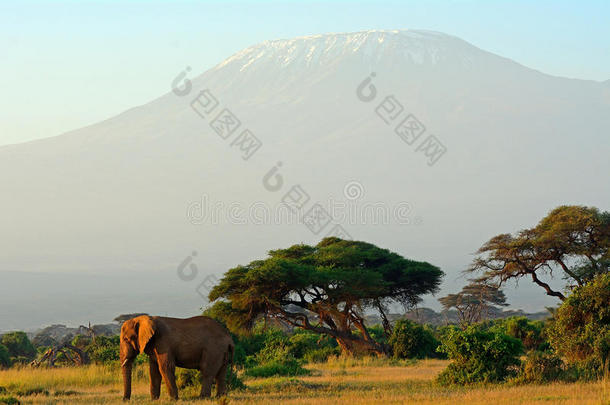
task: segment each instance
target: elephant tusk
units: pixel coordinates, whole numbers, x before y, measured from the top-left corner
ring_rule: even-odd
[[[128,361],[128,359],[125,359],[121,365],[123,368],[125,366]]]

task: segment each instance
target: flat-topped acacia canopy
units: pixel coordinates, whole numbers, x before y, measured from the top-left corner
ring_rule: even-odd
[[[365,328],[364,319],[365,311],[377,311],[383,320],[386,333],[390,334],[390,324],[386,317],[388,305],[395,303],[409,307],[415,305],[422,295],[437,291],[443,274],[439,268],[428,263],[406,259],[398,254],[365,242],[344,240],[332,237],[324,239],[315,246],[301,244],[282,249],[270,251],[268,258],[230,269],[209,294],[210,301],[217,301],[213,310],[235,331],[249,329],[260,316],[270,316],[294,326],[329,335],[335,338],[341,347],[348,352],[368,352],[387,353],[387,348],[374,341]]]

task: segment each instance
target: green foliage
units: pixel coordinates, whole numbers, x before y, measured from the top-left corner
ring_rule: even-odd
[[[187,387],[196,386],[200,385],[200,381],[201,375],[200,371],[195,369],[178,368],[175,369],[176,384],[179,389],[183,389]]]
[[[437,348],[439,343],[429,328],[408,320],[400,320],[395,323],[392,334],[390,337],[389,342],[394,357],[403,359],[408,358],[422,358],[437,357]]]
[[[515,338],[502,334],[482,330],[474,326],[469,326],[466,330],[447,329],[443,337],[439,351],[446,353],[453,362],[439,375],[438,381],[443,384],[466,384],[478,382],[500,382],[514,374],[520,362],[518,357],[522,352],[522,343]]]
[[[262,323],[255,327],[252,333],[242,336],[234,336],[235,348],[233,363],[238,366],[245,367],[248,365],[253,365],[255,362],[255,355],[261,351],[266,345],[266,341],[276,341],[280,340],[283,333],[281,330],[274,328],[265,328]]]
[[[9,351],[7,347],[1,344],[0,345],[0,368],[7,368],[11,366],[11,362],[10,355]]]
[[[11,332],[3,335],[0,344],[4,345],[8,350],[11,358],[15,361],[20,362],[26,362],[33,360],[36,355],[36,350],[30,341],[25,332],[18,331],[16,332]]]
[[[549,353],[537,351],[530,351],[522,365],[519,375],[514,381],[518,383],[532,383],[536,384],[547,383],[562,380],[568,380],[568,375],[565,365],[559,357]]]
[[[235,345],[234,364],[246,368],[252,368],[274,362],[283,362],[287,359],[294,359],[298,361],[313,362],[325,361],[329,356],[341,353],[334,339],[305,330],[298,329],[289,334],[277,328],[265,327],[261,321],[253,329],[252,333],[242,336],[234,336]]]
[[[557,310],[548,330],[549,338],[552,347],[572,365],[579,367],[585,377],[600,377],[603,373],[604,367],[610,363],[610,274],[604,274],[598,276],[584,286],[576,288],[573,292]]]
[[[31,387],[23,388],[19,390],[15,391],[16,395],[21,396],[27,396],[42,395],[47,396],[49,395],[49,391],[43,387],[38,386],[36,387]]]
[[[237,333],[249,330],[260,317],[273,314],[277,318],[321,334],[336,335],[342,325],[352,324],[360,329],[365,327],[359,314],[364,310],[377,311],[392,302],[408,305],[418,302],[420,295],[436,291],[443,275],[442,271],[429,263],[410,260],[390,251],[365,242],[342,240],[338,238],[325,238],[317,246],[297,245],[284,249],[270,251],[268,258],[228,270],[218,285],[213,288],[209,295],[210,301],[225,301],[209,311],[222,319],[230,330]],[[376,351],[382,350],[375,342],[368,342],[356,335],[348,335],[347,340],[357,339],[359,344]],[[308,323],[303,311],[317,313],[322,324],[313,326]],[[284,309],[289,305],[293,308],[289,312]],[[348,341],[344,347],[354,347]]]
[[[298,330],[288,338],[287,345],[292,356],[298,359],[304,358],[307,353],[320,347],[333,346],[332,342],[329,345],[329,339],[308,331]],[[335,342],[334,346],[336,346]]]
[[[233,367],[229,367],[227,371],[227,379],[226,377],[227,386],[228,390],[243,390],[247,388],[247,387],[243,382],[238,376]]]
[[[183,389],[187,387],[201,387],[201,371],[194,369],[176,368],[175,377],[176,375],[176,383],[179,389]],[[232,368],[227,369],[227,375],[226,380],[228,389],[233,390],[244,389],[245,387],[244,383],[239,378]]]
[[[105,364],[119,361],[119,355],[120,337],[118,336],[107,337],[103,336],[97,336],[95,341],[86,346],[85,351],[89,354],[91,361],[100,364]],[[78,342],[75,343],[83,343],[84,341]]]
[[[72,339],[71,344],[74,346],[82,350],[85,350],[92,342],[92,338],[88,336],[81,335],[77,335]]]
[[[367,327],[367,331],[372,338],[377,342],[381,344],[386,344],[388,343],[388,339],[382,325],[374,325],[370,327]],[[357,334],[360,334],[359,330]]]
[[[526,350],[544,350],[548,349],[548,344],[545,339],[544,332],[544,322],[540,321],[532,321],[525,317],[521,316],[522,317],[510,317],[505,319],[501,319],[491,322],[490,331],[502,333],[520,340]]]
[[[215,302],[210,306],[203,311],[202,315],[207,316],[217,321],[227,328],[234,335],[243,335],[245,331],[238,326],[234,325],[234,321],[231,316],[234,316],[234,311],[230,303],[226,301],[219,300]]]
[[[303,368],[297,360],[291,357],[284,359],[275,359],[253,367],[246,369],[244,374],[251,377],[260,377],[283,376],[293,376],[306,375],[311,374],[309,370]]]
[[[610,270],[610,213],[600,211],[595,207],[572,206],[561,206],[553,210],[534,227],[520,231],[516,235],[502,234],[493,237],[478,250],[478,254],[468,271],[483,273],[478,281],[490,282],[500,284],[512,279],[528,277],[545,290],[547,294],[563,300],[567,299],[561,291],[555,290],[541,279],[541,275],[555,269],[563,272],[563,276],[567,281],[567,287],[582,286],[599,274],[607,274]]]
[[[20,401],[16,398],[12,396],[0,396],[0,404],[9,405],[20,405]]]
[[[246,375],[254,377],[267,377],[275,375],[280,376],[295,376],[308,374],[308,371],[302,368],[300,362],[295,356],[306,352],[308,336],[304,335],[296,337],[287,335],[280,330],[276,329],[267,331],[263,346],[247,363],[248,367],[245,371]]]
[[[331,355],[335,355],[339,353],[336,342],[331,338],[302,330],[296,330],[292,333],[288,334],[280,329],[266,326],[261,322],[255,326],[252,332],[248,335],[235,337],[236,346],[233,363],[245,369],[245,375],[252,376],[269,376],[274,375],[283,376],[304,375],[309,372],[300,366],[303,361],[324,361]]]
[[[316,349],[311,350],[305,353],[303,360],[307,363],[322,363],[327,361],[331,356],[335,357],[340,355],[342,350],[337,346],[332,347],[324,347]]]

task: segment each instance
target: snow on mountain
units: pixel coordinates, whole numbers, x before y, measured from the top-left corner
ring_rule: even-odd
[[[193,89],[180,97],[171,91],[155,100],[97,124],[44,140],[0,147],[0,185],[3,208],[0,212],[0,264],[9,271],[107,273],[158,271],[175,281],[177,266],[194,251],[199,274],[193,282],[179,282],[170,293],[188,296],[181,306],[168,297],[168,313],[187,313],[200,298],[195,290],[204,274],[219,274],[228,268],[264,256],[267,250],[299,242],[314,243],[329,232],[330,225],[316,235],[303,225],[262,218],[263,205],[273,214],[290,188],[298,184],[311,196],[308,207],[317,201],[327,206],[330,199],[344,208],[332,216],[356,239],[367,240],[416,259],[428,260],[446,270],[446,291],[454,291],[464,282],[459,273],[471,260],[471,254],[491,236],[529,226],[558,204],[583,204],[609,208],[610,190],[597,177],[610,172],[607,138],[610,128],[608,84],[546,75],[442,33],[407,30],[330,34],[264,42],[241,51],[200,75],[189,74]],[[224,141],[209,124],[226,107],[241,123],[239,129]],[[550,303],[522,282],[515,305],[531,311]],[[211,116],[203,120],[190,106],[205,88],[219,103]],[[32,300],[21,291],[0,287],[0,321],[22,299]],[[263,143],[249,160],[244,160],[235,139],[246,128]],[[398,124],[409,116],[415,117],[426,129],[417,140],[395,132]],[[432,167],[422,144],[432,134],[447,150]],[[263,179],[275,165],[284,183],[278,192],[263,187]],[[347,184],[355,181],[361,186],[360,196],[352,201],[343,194]],[[192,211],[204,205],[217,207],[219,213],[204,218]],[[376,93],[370,102],[356,96],[358,87]],[[39,308],[53,307],[53,295],[35,297],[43,303]],[[151,312],[137,305],[141,297],[122,312]],[[370,223],[374,210],[388,210],[387,216],[377,213],[377,224]],[[98,295],[90,303],[97,310],[103,307]],[[159,287],[170,283],[156,275]],[[396,218],[398,212],[407,218],[402,224]],[[137,285],[137,277],[124,283]]]
[[[471,62],[465,54],[457,55],[455,46],[472,51],[479,51],[465,42],[453,37],[440,33],[429,31],[404,31],[396,30],[390,31],[374,30],[363,32],[308,36],[285,40],[271,40],[248,48],[227,59],[216,67],[216,70],[233,63],[241,65],[240,71],[245,71],[269,63],[282,68],[310,66],[328,64],[339,58],[349,57],[356,54],[362,59],[374,63],[378,62],[385,57],[398,58],[417,64],[435,64],[444,60],[455,62],[459,59],[451,60],[450,56],[462,56],[461,61],[467,64]]]

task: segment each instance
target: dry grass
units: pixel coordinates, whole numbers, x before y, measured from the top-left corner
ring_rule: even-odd
[[[581,404],[610,405],[608,380],[590,383],[560,384],[516,386],[501,385],[468,387],[448,387],[436,385],[434,377],[447,365],[447,361],[429,360],[417,362],[396,362],[380,359],[357,359],[335,358],[324,364],[318,364],[307,366],[313,371],[311,376],[295,378],[266,378],[246,380],[248,390],[231,392],[228,404],[339,404],[360,405],[376,403],[391,404],[452,404],[486,405],[497,404]],[[118,367],[89,366],[84,368],[44,369],[21,369],[0,371],[0,385],[5,387],[24,404],[121,404],[121,382]],[[148,398],[148,377],[146,367],[137,368],[134,378],[134,388],[133,403],[153,403]],[[182,403],[193,402],[197,393],[195,389],[181,391]],[[162,399],[155,404],[169,404],[166,394],[162,391]],[[196,401],[202,404],[213,404],[215,401]]]

